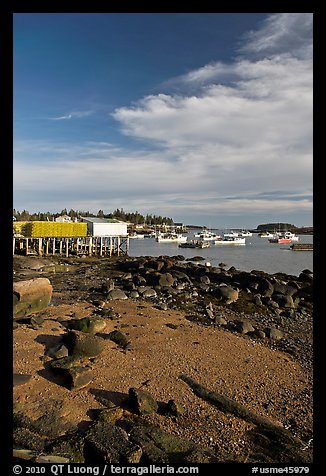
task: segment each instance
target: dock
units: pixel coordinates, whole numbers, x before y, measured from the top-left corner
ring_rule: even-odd
[[[294,251],[313,251],[313,244],[311,243],[295,243],[290,246],[290,248]]]
[[[33,255],[44,256],[55,255],[68,257],[71,256],[114,256],[128,255],[129,249],[129,236],[91,236],[57,237],[26,237],[13,235],[13,254]]]

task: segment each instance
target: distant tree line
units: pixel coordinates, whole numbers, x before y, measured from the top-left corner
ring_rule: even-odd
[[[294,232],[298,233],[311,232],[313,231],[313,227],[298,227],[292,224],[286,223],[268,223],[266,224],[261,224],[257,226],[257,231],[262,232],[282,232],[287,231]]]
[[[60,216],[65,215],[69,216],[71,219],[83,217],[113,218],[135,224],[158,225],[164,224],[169,225],[173,225],[173,219],[169,217],[158,216],[150,214],[144,215],[140,214],[138,211],[134,212],[125,212],[122,207],[121,209],[117,208],[114,212],[105,214],[103,210],[99,210],[97,214],[91,213],[88,211],[83,211],[70,209],[68,212],[66,208],[57,213],[47,212],[43,212],[31,213],[26,210],[21,211],[13,210],[13,215],[17,221],[52,221]]]

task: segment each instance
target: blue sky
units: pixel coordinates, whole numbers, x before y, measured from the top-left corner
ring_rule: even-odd
[[[14,162],[13,204],[17,210],[60,212],[62,208],[110,212],[117,208],[172,217],[176,221],[220,227],[253,227],[265,222],[288,222],[300,226],[312,226],[312,75],[312,13],[58,13],[15,13],[14,18]]]

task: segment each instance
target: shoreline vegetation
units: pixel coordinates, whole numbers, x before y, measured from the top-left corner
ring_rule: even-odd
[[[157,231],[166,227],[173,227],[177,230],[179,229],[184,232],[194,229],[222,229],[225,227],[214,228],[210,228],[204,225],[196,225],[175,223],[173,218],[154,215],[150,214],[142,215],[138,211],[132,212],[126,212],[122,209],[117,209],[111,213],[105,213],[100,209],[97,214],[92,213],[88,211],[82,211],[70,209],[69,212],[65,209],[55,213],[49,212],[30,212],[26,210],[20,211],[13,209],[13,218],[17,221],[54,221],[60,217],[64,217],[70,220],[78,220],[80,216],[87,217],[107,218],[110,219],[114,218],[123,221],[128,222],[128,231],[131,233],[141,230],[145,232]],[[288,231],[298,234],[313,234],[313,227],[305,226],[298,227],[289,223],[278,223],[259,224],[255,229],[250,228],[249,231],[256,233],[263,232]],[[231,227],[236,231],[244,228],[236,228]]]
[[[139,464],[259,463],[312,464],[313,412],[312,356],[313,352],[313,273],[306,268],[297,276],[280,273],[270,274],[259,271],[244,272],[233,267],[210,267],[195,256],[187,261],[182,255],[170,256],[57,258],[57,257],[14,256],[14,331],[13,338],[14,360],[14,461],[96,464]],[[33,307],[36,301],[44,304],[39,308]]]

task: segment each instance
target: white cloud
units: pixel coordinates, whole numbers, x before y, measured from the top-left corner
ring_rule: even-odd
[[[279,13],[270,16],[266,19],[260,29],[247,33],[244,38],[244,45],[239,49],[241,53],[252,54],[266,55],[273,54],[288,53],[295,57],[304,58],[311,57],[312,51],[313,13]]]
[[[77,118],[81,118],[86,117],[92,114],[93,111],[74,111],[76,112],[71,112],[62,116],[55,117],[51,117],[48,119],[57,121],[58,120],[67,120]]]

